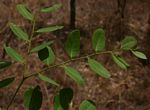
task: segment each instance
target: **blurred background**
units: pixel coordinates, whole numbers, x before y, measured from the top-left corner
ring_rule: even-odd
[[[96,76],[88,67],[85,61],[77,61],[70,64],[81,72],[84,77],[86,81],[86,85],[83,87],[78,86],[71,79],[66,76],[61,68],[55,68],[49,71],[44,72],[46,75],[58,81],[61,85],[61,87],[72,87],[75,93],[74,99],[71,104],[70,110],[78,110],[80,102],[85,99],[90,99],[94,101],[97,106],[97,110],[150,110],[150,59],[149,61],[150,55],[150,0],[79,0],[0,0],[0,59],[10,59],[3,50],[3,44],[6,44],[17,49],[19,52],[25,56],[27,49],[26,45],[22,41],[17,39],[12,33],[7,25],[9,22],[13,22],[24,28],[25,32],[31,33],[32,28],[32,24],[26,20],[17,12],[16,7],[17,4],[25,4],[30,10],[30,11],[38,16],[38,20],[36,23],[36,28],[38,28],[50,25],[63,25],[65,29],[50,33],[36,35],[33,42],[33,47],[39,44],[44,41],[54,40],[52,47],[57,57],[56,62],[58,63],[66,60],[67,56],[64,51],[63,46],[67,36],[70,31],[76,28],[81,31],[81,51],[80,55],[87,53],[92,53],[91,41],[92,33],[98,28],[103,28],[106,33],[107,45],[106,49],[111,50],[119,47],[120,43],[119,42],[126,36],[130,35],[135,37],[138,41],[139,49],[147,55],[148,60],[139,60],[129,53],[123,53],[124,57],[131,66],[128,71],[122,70],[114,64],[110,56],[108,55],[101,55],[96,57],[96,59],[102,62],[105,66],[112,74],[112,78],[108,80]],[[26,88],[33,86],[40,83],[44,96],[44,98],[41,110],[53,110],[53,99],[54,95],[57,91],[56,87],[44,83],[38,79],[34,78],[30,78],[25,83],[17,95],[14,102],[9,110],[25,110],[23,103],[23,94]],[[14,93],[14,91],[19,83],[21,77],[22,67],[19,63],[14,63],[10,68],[4,71],[5,74],[0,74],[0,80],[7,76],[11,76],[15,75],[16,79],[14,83],[10,86],[4,89],[0,89],[0,110],[5,110],[5,109]],[[30,63],[29,67],[33,72],[38,69],[45,67],[38,59],[37,55],[33,54],[28,58],[28,62]],[[43,14],[38,12],[39,9],[50,6],[57,3],[61,3],[64,6],[58,11],[53,13]]]

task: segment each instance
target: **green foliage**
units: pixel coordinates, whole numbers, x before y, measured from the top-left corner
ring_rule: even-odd
[[[103,50],[105,47],[105,33],[103,29],[97,29],[94,33],[92,39],[92,43],[93,47],[96,52]]]
[[[52,49],[50,49],[52,48],[48,46],[39,51],[38,52],[39,59],[44,63],[48,65],[52,64],[53,62],[54,64],[55,59],[55,55]]]
[[[26,6],[22,4],[18,4],[16,7],[18,12],[25,18],[31,21],[35,20],[34,19],[34,18],[33,14],[29,11],[29,8],[28,10]]]
[[[65,45],[65,49],[67,53],[71,58],[75,57],[79,54],[80,50],[80,31],[79,30],[75,30],[71,32],[70,32],[66,42]]]
[[[25,91],[24,96],[24,103],[25,107],[29,109],[31,99],[33,90],[33,88],[29,88]]]
[[[125,70],[127,70],[127,69],[129,66],[129,64],[122,58],[118,55],[112,54],[112,58],[115,63],[121,68]]]
[[[110,72],[100,63],[93,59],[89,58],[88,59],[88,63],[92,71],[93,71],[99,75],[105,78],[110,78],[111,76]]]
[[[44,48],[38,51],[38,56],[41,61],[43,61],[47,59],[49,55],[49,52],[47,47]]]
[[[55,94],[54,101],[54,110],[63,110],[62,106],[61,108],[60,99],[60,95],[58,93],[56,96]]]
[[[9,77],[11,78],[7,78],[1,81],[0,82],[0,88],[6,87],[7,86],[13,82],[15,78],[16,77]]]
[[[5,68],[10,66],[11,64],[11,62],[10,61],[6,61],[2,60],[1,62],[0,60],[0,70],[4,69]]]
[[[59,30],[63,28],[63,26],[52,26],[50,27],[46,27],[38,29],[36,32],[41,33],[51,32]]]
[[[70,88],[64,88],[60,90],[58,94],[54,97],[54,110],[69,110],[69,104],[70,104],[73,97],[73,90]]]
[[[59,96],[61,106],[63,109],[64,110],[69,110],[69,104],[70,104],[73,97],[73,90],[70,88],[65,88],[61,90],[60,89]]]
[[[27,33],[24,32],[20,27],[13,23],[10,23],[10,28],[13,33],[19,38],[23,40],[28,41],[29,39],[29,35],[28,37]]]
[[[19,62],[23,63],[24,61],[23,57],[19,54],[12,48],[10,47],[4,46],[4,48],[7,54],[13,59]]]
[[[144,53],[137,51],[132,51],[133,54],[137,57],[141,59],[147,59],[146,55]]]
[[[145,53],[139,52],[136,48],[137,44],[137,40],[133,37],[132,36],[128,36],[124,39],[121,41],[121,45],[120,49],[110,51],[104,51],[105,47],[105,32],[103,29],[99,28],[98,29],[94,31],[91,44],[95,52],[94,53],[86,54],[82,56],[79,56],[80,50],[80,31],[78,30],[74,30],[70,32],[65,43],[64,47],[66,52],[70,58],[66,61],[56,64],[55,63],[56,56],[55,55],[52,48],[50,46],[53,42],[54,41],[44,42],[32,48],[32,44],[34,40],[32,38],[36,35],[40,33],[44,33],[51,32],[59,30],[63,28],[63,26],[51,26],[41,28],[37,30],[34,29],[36,29],[35,25],[36,21],[35,16],[27,9],[25,5],[21,4],[19,4],[16,8],[21,15],[32,23],[33,27],[31,28],[33,29],[31,35],[29,35],[23,30],[18,26],[16,24],[12,23],[9,24],[11,31],[15,34],[17,38],[22,39],[27,45],[28,52],[26,53],[26,57],[21,56],[16,50],[8,46],[4,45],[4,48],[8,56],[9,56],[14,60],[21,63],[25,70],[24,71],[22,75],[23,79],[22,79],[20,84],[16,90],[14,95],[10,102],[12,102],[8,105],[11,105],[17,93],[23,84],[25,80],[33,76],[52,85],[58,86],[60,87],[58,83],[45,75],[39,73],[43,73],[47,70],[56,67],[63,67],[64,71],[65,75],[66,74],[78,84],[80,85],[84,85],[85,84],[85,80],[84,79],[77,70],[69,66],[64,66],[74,61],[88,59],[88,64],[90,69],[98,75],[104,78],[110,78],[111,76],[110,72],[99,62],[91,58],[97,55],[102,54],[109,54],[111,55],[114,62],[121,68],[125,70],[127,70],[130,65],[120,56],[123,50],[127,51],[131,51],[136,57],[143,59],[147,59],[147,57],[143,54]],[[40,110],[42,103],[43,96],[41,90],[40,86],[37,85],[36,87],[32,88],[31,87],[26,90],[24,94],[24,103],[25,107],[29,110]],[[59,89],[61,88],[58,88],[59,92],[55,95],[54,100],[54,110],[69,110],[69,106],[72,100],[73,96],[73,90],[70,88],[64,88],[60,90]],[[32,74],[28,67],[29,66],[27,57],[32,53],[34,53],[38,54],[39,59],[45,64],[43,69],[39,69]],[[79,110],[96,110],[96,106],[92,101],[88,100],[84,100],[81,104],[79,108]],[[53,5],[53,6],[41,9],[40,12],[46,13],[58,11],[57,10],[63,5],[59,4],[58,4]],[[0,81],[0,88],[6,87],[7,86],[12,83],[15,79],[15,77],[10,77]],[[1,70],[10,66],[11,62],[5,60],[1,60],[3,61],[0,61],[0,70]],[[31,73],[27,75],[26,74],[26,73]]]
[[[77,83],[80,85],[84,85],[85,81],[84,83],[84,80],[78,71],[77,72],[74,68],[70,67],[64,66],[65,73]]]
[[[84,100],[80,105],[80,106],[79,110],[96,110],[96,107],[94,103],[90,100]]]
[[[34,87],[36,88],[31,88],[27,89],[24,95],[24,101],[25,105],[28,110],[39,110],[41,108],[42,102],[42,97],[43,99],[42,94],[42,93],[39,86]]]
[[[40,73],[38,77],[42,80],[48,82],[50,84],[57,86],[59,86],[59,84],[53,80],[46,76],[41,74]]]
[[[41,12],[46,13],[56,12],[56,11],[62,7],[62,4],[55,4],[52,6],[41,9]]]
[[[45,48],[53,43],[53,41],[48,41],[50,42],[44,42],[40,45],[35,47],[30,51],[32,52],[37,52]]]
[[[125,37],[125,39],[121,41],[121,49],[126,50],[130,50],[134,48],[137,44],[137,40],[133,37],[132,36],[129,36]]]

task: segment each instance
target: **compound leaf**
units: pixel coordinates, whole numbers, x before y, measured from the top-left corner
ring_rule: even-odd
[[[18,12],[25,18],[31,21],[35,20],[34,19],[34,16],[32,14],[27,8],[26,6],[22,4],[18,4],[16,7]]]
[[[4,46],[4,48],[7,54],[13,59],[19,62],[23,63],[24,60],[22,56],[16,52],[13,48]]]
[[[24,32],[20,27],[13,23],[10,23],[9,25],[12,32],[19,38],[23,40],[28,41],[29,37],[27,34],[27,33]]]
[[[66,42],[65,45],[65,49],[67,53],[71,58],[75,57],[79,54],[80,50],[80,31],[79,30],[75,30],[71,32],[70,32]]]
[[[7,78],[3,80],[0,81],[0,88],[6,87],[7,86],[13,82],[15,78],[16,77],[10,77],[12,78]]]
[[[103,29],[97,29],[94,33],[92,39],[92,43],[93,47],[96,52],[99,51],[103,50],[105,47],[105,33]]]
[[[84,100],[80,105],[79,110],[96,110],[96,106],[95,105],[92,101],[88,100]]]
[[[130,36],[126,36],[128,37],[125,37],[125,39],[121,41],[121,49],[126,50],[130,50],[136,46],[137,45],[137,41],[134,37]]]
[[[62,4],[55,4],[52,6],[41,9],[41,12],[46,13],[50,12],[54,12],[61,8],[62,6]]]
[[[92,71],[93,71],[99,75],[105,78],[110,78],[111,76],[110,72],[101,64],[95,60],[90,58],[88,58],[88,63]]]
[[[48,82],[50,84],[57,86],[59,86],[59,84],[50,78],[44,75],[40,74],[39,75],[38,77],[42,80]]]
[[[65,73],[77,83],[80,85],[84,85],[85,81],[84,83],[84,80],[78,71],[77,72],[74,68],[70,67],[64,66]]]

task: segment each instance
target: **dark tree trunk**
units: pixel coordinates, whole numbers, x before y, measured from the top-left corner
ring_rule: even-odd
[[[117,0],[118,8],[119,20],[118,18],[119,28],[119,34],[118,39],[119,41],[123,39],[125,34],[126,29],[127,28],[125,23],[125,18],[124,20],[125,15],[126,1],[127,0]],[[126,28],[125,28],[125,27],[126,27]]]
[[[148,24],[147,29],[148,31],[149,36],[150,34],[150,15],[149,13]]]
[[[118,8],[119,13],[122,18],[124,18],[124,13],[126,5],[126,0],[117,0]]]
[[[70,0],[70,27],[71,29],[75,29],[76,15],[76,0]]]
[[[126,25],[127,21],[127,18],[125,18],[125,12],[126,4],[126,0],[115,0],[116,4],[117,4],[116,7],[117,5],[115,12],[111,14],[113,15],[109,16],[108,16],[105,27],[106,29],[107,42],[108,46],[107,44],[108,47],[106,48],[111,49],[115,48],[112,46],[115,46],[116,41],[120,41],[119,42],[123,39],[126,34],[128,30],[128,26]]]

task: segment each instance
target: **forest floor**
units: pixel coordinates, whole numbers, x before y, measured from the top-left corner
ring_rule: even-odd
[[[46,75],[56,80],[61,86],[61,88],[65,87],[69,87],[73,88],[75,94],[73,100],[71,104],[70,110],[78,110],[80,103],[85,99],[90,99],[94,101],[97,106],[97,110],[150,110],[150,70],[149,65],[143,65],[138,59],[134,57],[131,53],[126,52],[121,54],[131,66],[127,71],[122,70],[114,63],[109,55],[101,55],[94,58],[100,61],[111,72],[112,76],[109,80],[98,77],[89,69],[87,64],[84,60],[82,61],[77,61],[70,63],[71,66],[79,70],[86,81],[85,87],[80,87],[64,74],[64,71],[60,68],[55,68],[45,72]],[[21,3],[26,4],[31,10],[34,13],[42,7],[51,5],[57,3],[63,3],[63,8],[55,13],[49,14],[40,14],[37,24],[37,28],[42,26],[60,24],[65,26],[65,29],[57,32],[38,35],[33,42],[33,47],[39,44],[44,41],[53,40],[54,42],[52,47],[57,57],[56,62],[57,63],[64,61],[68,58],[64,51],[62,46],[67,37],[69,24],[69,5],[68,0],[11,0],[0,0],[0,30],[4,30],[0,34],[0,59],[2,58],[3,50],[3,45],[10,37],[9,44],[10,46],[16,48],[23,56],[27,50],[25,43],[20,40],[16,39],[14,35],[10,31],[8,27],[4,28],[8,21],[14,22],[18,24],[26,29],[29,34],[31,30],[31,24],[21,17],[18,13],[15,8],[16,4]],[[91,47],[91,40],[92,34],[94,30],[100,27],[106,29],[106,34],[107,39],[114,39],[108,36],[119,36],[118,33],[119,33],[118,28],[116,24],[118,20],[115,11],[117,8],[116,0],[108,0],[107,2],[103,0],[77,0],[77,13],[76,22],[77,28],[81,29],[81,44],[82,46],[80,55],[82,56],[83,54],[92,53],[93,51]],[[147,23],[150,12],[150,0],[134,0],[130,1],[128,0],[126,7],[124,20],[126,28],[124,28],[124,36],[129,35],[135,36],[137,38],[140,49],[150,56],[150,47],[149,43],[150,39],[147,31],[148,23]],[[10,110],[24,110],[23,99],[23,94],[26,88],[39,84],[41,87],[44,94],[44,98],[41,110],[53,110],[53,98],[55,93],[57,92],[58,88],[44,83],[37,78],[29,78],[25,83],[17,95],[12,105]],[[20,81],[22,74],[22,70],[23,68],[20,64],[16,63],[0,74],[0,79],[16,75],[16,81],[8,87],[0,90],[0,110],[5,110],[5,109],[14,93]],[[37,55],[33,54],[28,58],[28,62],[30,63],[29,67],[33,72],[38,69],[45,67],[38,59]],[[108,40],[107,46],[107,50],[119,47],[119,42],[114,40]],[[5,55],[5,59],[9,59],[9,57]]]

